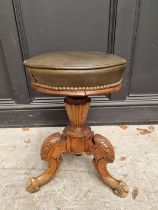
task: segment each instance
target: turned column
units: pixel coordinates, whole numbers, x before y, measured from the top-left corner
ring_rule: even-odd
[[[70,142],[66,144],[69,145],[69,151],[79,154],[88,150],[88,144],[86,143],[88,140],[93,138],[93,133],[91,130],[90,126],[84,125],[85,120],[86,120],[90,104],[91,99],[89,97],[85,96],[86,97],[66,97],[65,100],[65,106],[70,123],[68,126],[66,126],[63,132],[63,135],[66,136],[68,142]]]

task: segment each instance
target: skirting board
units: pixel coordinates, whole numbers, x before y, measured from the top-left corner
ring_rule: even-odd
[[[151,106],[129,106],[107,107],[99,107],[91,108],[89,114],[88,113],[87,123],[93,125],[119,124],[121,123],[132,124],[141,124],[154,123],[158,123],[158,107],[157,105],[153,105]],[[51,126],[61,126],[66,125],[68,121],[66,113],[67,112],[63,109],[56,109],[52,108],[42,109],[38,108],[40,109],[28,109],[6,110],[1,110],[0,113],[0,127],[28,127]]]

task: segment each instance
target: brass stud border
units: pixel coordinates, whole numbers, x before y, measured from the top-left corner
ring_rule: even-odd
[[[58,87],[47,85],[34,82],[32,83],[36,86],[38,86],[44,88],[55,90],[59,90],[62,91],[60,90],[67,91],[88,91],[97,90],[109,88],[117,86],[121,84],[122,80],[122,79],[118,81],[118,82],[105,85],[93,87]]]

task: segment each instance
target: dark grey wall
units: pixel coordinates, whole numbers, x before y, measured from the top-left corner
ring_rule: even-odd
[[[103,96],[92,97],[92,106],[88,117],[87,122],[94,124],[119,123],[123,122],[130,123],[139,123],[158,122],[158,61],[157,57],[158,53],[158,31],[157,27],[158,23],[158,0],[96,0],[44,0],[36,0],[32,1],[18,0],[1,0],[0,3],[0,127],[13,126],[23,126],[62,125],[66,123],[67,117],[63,105],[63,97],[54,96],[37,93],[30,86],[27,74],[22,63],[26,59],[37,54],[52,51],[75,50],[98,50],[117,54],[124,57],[128,60],[128,66],[124,75],[123,85],[122,90],[118,93],[107,96]]]

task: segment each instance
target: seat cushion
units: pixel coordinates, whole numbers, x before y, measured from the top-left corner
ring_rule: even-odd
[[[116,55],[103,53],[104,52],[83,52],[74,51],[70,52],[57,52],[42,54],[29,59],[24,62],[28,69],[32,77],[33,82],[39,86],[44,87],[51,89],[58,90],[89,90],[102,89],[116,86],[120,84],[122,77],[122,75],[126,65],[126,60]]]

